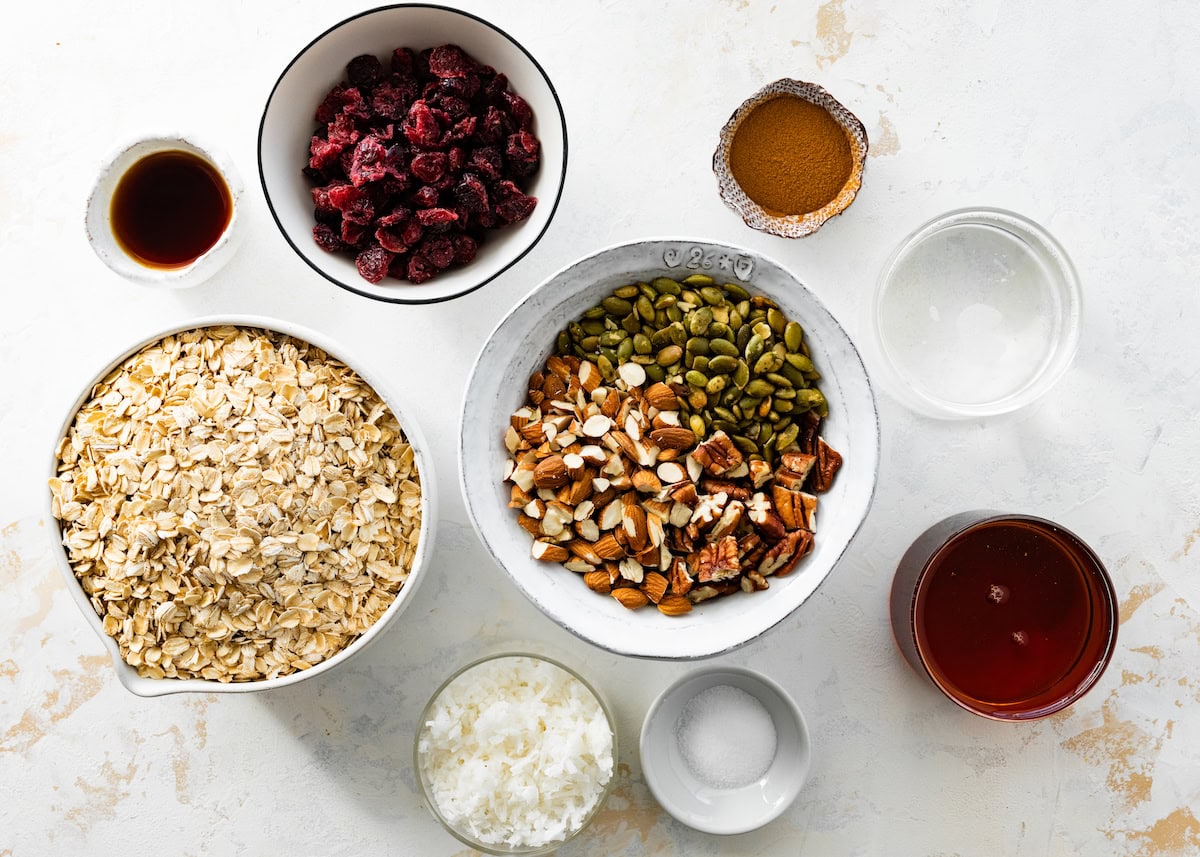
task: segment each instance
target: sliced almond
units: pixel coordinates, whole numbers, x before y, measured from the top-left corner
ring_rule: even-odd
[[[592,438],[599,438],[605,436],[613,426],[612,419],[607,416],[602,414],[598,414],[587,419],[582,426],[583,434]]]
[[[618,376],[630,387],[640,387],[645,384],[647,377],[645,371],[642,366],[636,363],[629,362],[621,365],[618,369]]]
[[[682,482],[687,476],[685,469],[679,463],[672,461],[668,461],[659,464],[656,471],[659,478],[664,484],[671,484]]]
[[[539,540],[535,540],[532,545],[532,554],[533,558],[541,561],[552,562],[563,562],[567,561],[570,555],[567,549],[558,545]]]
[[[640,590],[632,587],[623,587],[611,590],[612,596],[627,609],[635,610],[645,606],[650,603],[647,595]]]

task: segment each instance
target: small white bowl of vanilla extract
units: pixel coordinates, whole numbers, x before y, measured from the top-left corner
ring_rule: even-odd
[[[186,136],[154,135],[120,146],[102,169],[87,203],[86,226],[89,242],[99,258],[118,275],[138,283],[156,287],[179,288],[197,285],[212,276],[234,255],[240,236],[239,210],[244,186],[230,160],[218,149]]]

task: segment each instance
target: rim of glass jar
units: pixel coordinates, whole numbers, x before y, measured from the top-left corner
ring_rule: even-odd
[[[941,543],[924,562],[914,584],[908,614],[913,644],[925,675],[930,679],[943,695],[968,712],[997,722],[1021,722],[1040,719],[1050,716],[1074,704],[1095,686],[1107,668],[1115,651],[1119,620],[1115,588],[1103,563],[1091,547],[1072,531],[1053,521],[1033,515],[1005,513],[985,513],[984,517],[973,520],[957,528],[943,539]],[[1099,659],[1089,674],[1068,694],[1054,702],[1036,709],[1005,714],[982,710],[960,699],[949,683],[941,681],[929,666],[926,652],[917,633],[915,619],[917,603],[930,568],[938,557],[959,537],[972,530],[998,522],[1031,522],[1050,527],[1066,535],[1079,545],[1092,563],[1095,574],[1101,585],[1102,599],[1110,619],[1108,633]]]
[[[456,670],[437,687],[424,707],[416,729],[413,744],[414,768],[422,795],[430,812],[447,832],[462,843],[483,853],[500,857],[511,855],[530,857],[552,853],[574,839],[589,827],[610,796],[615,787],[619,757],[618,736],[614,714],[603,696],[594,685],[573,668],[552,657],[533,652],[512,650],[493,653],[476,658]],[[606,718],[612,735],[613,771],[595,804],[578,828],[563,839],[540,846],[504,848],[479,841],[454,826],[441,812],[431,792],[419,749],[421,736],[434,704],[448,687],[467,672],[485,663],[506,658],[525,658],[548,663],[566,672],[577,680],[594,696]]]
[[[1052,388],[1068,370],[1078,350],[1082,323],[1082,291],[1077,270],[1062,244],[1044,227],[1024,215],[1000,207],[972,206],[954,209],[938,215],[918,226],[899,242],[880,270],[871,307],[872,338],[890,390],[902,403],[924,415],[942,419],[965,419],[998,416],[1015,411],[1035,401]],[[970,223],[977,223],[1003,229],[1027,244],[1033,239],[1041,244],[1053,260],[1064,308],[1062,330],[1058,335],[1058,345],[1050,361],[1036,376],[1019,388],[996,400],[981,404],[958,403],[925,393],[904,378],[885,336],[882,314],[883,297],[888,290],[890,278],[900,260],[933,235],[950,227]]]

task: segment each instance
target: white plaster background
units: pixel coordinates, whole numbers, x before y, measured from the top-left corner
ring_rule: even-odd
[[[0,856],[60,854],[463,854],[422,807],[409,766],[419,707],[443,676],[482,649],[531,638],[580,666],[615,702],[623,742],[621,783],[602,817],[565,855],[1191,855],[1200,851],[1200,587],[1190,552],[1197,537],[1200,291],[1200,142],[1198,138],[1200,9],[1188,2],[783,2],[463,2],[522,41],[544,65],[562,97],[570,131],[569,173],[559,214],[537,249],[487,289],[440,307],[389,307],[353,297],[328,285],[298,261],[277,233],[257,187],[254,141],[261,108],[279,70],[310,37],[363,6],[348,2],[91,3],[67,0],[8,9],[0,37],[0,658]],[[882,395],[883,463],[875,505],[857,542],[817,595],[764,639],[722,660],[757,667],[784,683],[806,711],[816,744],[812,779],[783,818],[757,832],[723,840],[689,831],[662,813],[645,788],[635,750],[640,720],[656,692],[688,667],[623,660],[592,649],[543,620],[489,562],[466,519],[455,476],[456,417],[471,360],[502,312],[552,271],[600,245],[649,235],[690,234],[742,243],[771,254],[800,275],[861,343],[876,272],[898,239],[934,214],[970,203],[1009,207],[1044,223],[1071,252],[1085,287],[1085,318],[1079,359],[1051,395],[1015,418],[946,424],[916,417]],[[404,378],[436,457],[443,518],[432,573],[396,629],[344,670],[271,694],[138,700],[119,687],[51,563],[50,523],[41,518],[49,454],[63,410],[100,362],[152,329],[215,311],[275,315],[353,342],[364,361]],[[1107,561],[1123,604],[1119,650],[1103,681],[1074,709],[1036,725],[997,725],[962,713],[917,679],[895,654],[885,610],[892,567],[913,536],[943,514],[980,506],[1048,515],[1084,535]],[[92,256],[83,238],[83,204],[101,154],[122,137],[159,128],[199,131],[230,151],[247,182],[248,235],[237,259],[211,283],[181,294],[152,294],[117,279]],[[847,214],[807,240],[791,242],[751,232],[719,202],[709,166],[719,126],[747,94],[784,75],[821,83],[862,118],[873,142],[862,193]]]

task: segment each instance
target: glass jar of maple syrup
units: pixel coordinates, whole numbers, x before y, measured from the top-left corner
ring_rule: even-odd
[[[211,145],[200,145],[191,137],[164,135],[141,138],[118,148],[101,173],[89,199],[86,220],[87,235],[95,252],[113,271],[130,280],[152,286],[177,287],[195,285],[213,275],[233,256],[240,235],[239,200],[244,188],[230,160]]]
[[[970,712],[997,720],[1018,721],[1046,717],[1077,701],[1097,682],[1114,653],[1118,622],[1116,600],[1111,581],[1099,557],[1078,537],[1053,522],[1030,516],[978,511],[954,515],[932,526],[913,543],[899,563],[891,593],[891,623],[899,649],[917,672],[927,676],[949,698]]]

